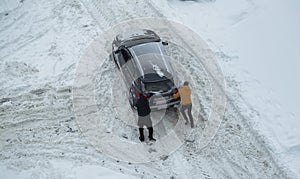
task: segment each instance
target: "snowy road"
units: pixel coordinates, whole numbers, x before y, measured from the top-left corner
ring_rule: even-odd
[[[102,166],[127,175],[140,178],[289,178],[288,171],[281,166],[264,141],[251,126],[250,119],[243,113],[245,109],[241,107],[244,102],[239,94],[238,85],[234,80],[226,77],[226,93],[227,104],[225,114],[220,127],[215,136],[205,148],[199,148],[199,137],[203,135],[200,124],[192,133],[189,140],[170,155],[153,162],[136,164],[115,160],[102,153],[98,152],[82,134],[77,124],[73,107],[72,94],[72,84],[75,78],[76,66],[83,55],[90,42],[99,37],[100,33],[105,31],[115,24],[127,20],[144,17],[164,17],[150,1],[121,1],[117,2],[93,1],[74,1],[51,2],[45,1],[22,2],[14,9],[10,9],[8,16],[1,11],[0,42],[1,66],[0,131],[0,164],[15,172],[29,171],[31,178],[72,178],[77,176],[73,173],[65,173],[60,170],[56,163],[63,162],[71,163],[75,166],[95,165]],[[110,78],[115,78],[117,73],[113,63],[106,59],[98,59],[104,62],[99,71],[98,84],[108,84],[108,86],[116,86]],[[174,58],[179,61],[191,57],[171,46],[170,50],[175,54]],[[201,94],[204,106],[209,109],[209,88]],[[209,83],[206,78],[194,80],[195,91],[200,90],[201,85]],[[191,74],[193,66],[200,65],[183,63],[182,67]],[[122,129],[121,122],[120,127],[115,129],[121,135],[129,132]],[[113,104],[114,96],[108,93],[109,105]],[[136,140],[136,134],[129,134],[128,139]],[[218,56],[218,60],[228,60],[222,57]],[[254,109],[249,115],[256,115]],[[201,75],[205,70],[198,69]],[[95,89],[103,90],[101,85]],[[98,106],[101,111],[104,106]],[[136,132],[131,127],[131,133]],[[177,54],[185,54],[183,57]]]

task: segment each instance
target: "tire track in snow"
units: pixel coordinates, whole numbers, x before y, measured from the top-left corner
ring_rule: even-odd
[[[12,30],[10,29],[14,27],[12,26],[18,26],[19,24],[26,15],[28,15],[28,12],[25,12],[21,14],[16,18],[15,18],[12,22],[10,18],[9,20],[4,22],[5,23],[7,23],[7,25],[4,25],[0,30],[0,35],[4,35],[3,32],[4,34],[6,30],[7,31]]]
[[[20,8],[24,6],[24,4],[16,8],[17,12],[13,13],[23,13],[17,17],[19,18],[11,18],[7,21],[13,19],[12,22],[1,29],[0,33],[5,34],[1,37],[3,38],[0,42],[0,48],[1,54],[0,58],[5,59],[10,56],[14,55],[25,47],[43,37],[52,27],[56,18],[52,15],[41,18],[38,15],[39,11],[35,8],[45,8],[34,1],[32,6],[26,6],[27,10],[26,12],[19,12]],[[32,20],[35,16],[35,21],[34,26],[28,26],[27,22]],[[45,11],[45,15],[49,12]]]
[[[64,157],[71,161],[81,163],[96,163],[107,167],[119,171],[120,166],[122,168],[123,172],[140,177],[149,178],[156,178],[154,177],[164,178],[172,175],[173,171],[172,164],[167,163],[173,161],[173,155],[168,157],[165,161],[167,164],[163,165],[159,162],[146,164],[143,166],[136,167],[125,163],[120,163],[105,157],[105,155],[100,154],[82,140],[79,132],[66,132],[69,130],[68,126],[76,130],[76,124],[74,120],[70,120],[70,118],[73,114],[71,109],[64,107],[68,105],[63,101],[68,101],[70,98],[68,94],[68,90],[61,92],[53,90],[53,95],[57,98],[53,100],[57,103],[44,107],[49,110],[49,114],[46,116],[44,111],[40,111],[46,121],[37,120],[27,124],[21,124],[10,131],[3,130],[10,134],[11,132],[14,142],[10,145],[6,146],[4,139],[0,139],[0,146],[8,150],[1,150],[0,155],[1,161],[9,163],[13,166],[26,167],[29,160],[42,160],[47,161],[55,157],[59,158],[62,157],[57,155],[61,152],[66,152]],[[187,147],[184,146],[176,155],[185,155],[184,160],[190,159],[191,163],[190,165],[200,172],[193,177],[205,178],[213,177],[211,178],[218,178],[231,177],[224,171],[224,176],[215,174],[216,169],[224,167],[220,161],[224,154],[220,151],[229,149],[225,148],[218,148],[213,145],[222,145],[225,138],[230,141],[234,135],[223,135],[228,133],[224,130],[217,135],[219,138],[212,142],[209,147],[205,148],[204,151],[198,151],[196,147],[191,153],[191,157],[189,157],[190,153],[187,151],[193,149],[192,144]],[[18,102],[23,103],[29,100],[38,101],[42,98],[47,98],[48,91],[38,97],[27,98],[27,93],[18,97]],[[33,137],[28,137],[24,136],[25,140],[21,137],[28,128],[29,134],[35,133],[40,135],[36,145],[35,144],[30,147],[26,142],[30,143]],[[216,159],[215,157],[216,164],[212,164],[203,162],[203,158],[209,160],[210,158],[206,156],[213,152],[215,152]],[[56,128],[50,129],[49,126],[56,125],[60,132],[57,139],[50,134],[55,134]],[[5,115],[1,116],[1,120],[9,121],[15,117],[9,116],[5,113]],[[237,141],[233,141],[229,146],[243,148],[245,147],[237,145]],[[12,112],[21,112],[17,115],[22,115],[23,109],[13,109]],[[64,113],[67,115],[64,115],[53,118],[53,114],[59,114]],[[249,136],[250,140],[255,142],[257,138],[251,139],[251,133],[246,132]],[[47,146],[46,151],[39,152],[46,144]],[[229,120],[239,120],[240,115],[235,118],[229,118]],[[2,137],[3,131],[2,124],[1,122],[0,132]],[[232,154],[228,153],[225,158],[231,158]],[[178,163],[172,163],[176,166],[180,166],[180,159]],[[30,131],[30,126],[33,125],[33,126],[35,131]],[[213,169],[205,168],[205,165],[209,165]],[[122,13],[119,17],[118,21],[122,20]],[[33,167],[39,165],[31,162]],[[50,109],[55,106],[60,106],[61,108],[56,108]],[[249,175],[240,177],[243,178],[249,178]],[[63,97],[59,97],[61,93],[66,95]],[[220,129],[228,129],[225,125]],[[84,146],[89,148],[86,150],[82,150]],[[104,8],[106,2],[101,2],[103,6]],[[29,118],[32,116],[28,115],[23,118]],[[14,129],[18,129],[18,133],[15,133]],[[41,154],[35,157],[35,153],[39,153]],[[258,169],[256,172],[264,169],[265,168]],[[231,121],[225,123],[226,124],[231,124]],[[47,159],[43,158],[46,153]],[[59,145],[61,149],[56,149]],[[56,151],[51,151],[53,147]],[[178,175],[180,175],[180,171],[177,171]],[[46,174],[50,177],[51,173]],[[53,141],[57,141],[57,143],[52,143]],[[139,12],[143,11],[142,7]],[[237,164],[234,160],[233,164]],[[1,105],[8,105],[4,103]],[[36,108],[34,105],[32,109]],[[240,145],[244,143],[241,141]],[[83,153],[81,155],[76,153]],[[66,123],[60,123],[64,121]],[[18,138],[22,140],[20,142]],[[210,148],[211,146],[216,148]],[[22,162],[24,165],[20,165]],[[44,143],[40,141],[45,141]],[[29,148],[27,149],[27,144]],[[202,161],[198,163],[197,161]]]
[[[37,161],[42,161],[47,162],[55,160],[67,160],[73,163],[94,164],[103,166],[121,172],[131,175],[142,177],[142,175],[136,173],[134,168],[130,170],[125,167],[119,165],[119,163],[105,156],[98,152],[85,141],[87,140],[82,140],[81,134],[77,128],[77,124],[73,116],[72,109],[68,107],[71,105],[71,88],[67,89],[57,89],[54,87],[49,90],[48,84],[45,88],[39,87],[45,92],[37,96],[31,93],[25,93],[15,98],[11,95],[12,105],[5,108],[6,111],[0,113],[1,118],[0,131],[1,138],[0,141],[0,159],[1,163],[19,170],[26,170],[28,166],[29,168],[42,167]],[[44,104],[44,106],[38,106],[44,102],[39,99],[49,99],[49,96],[55,98],[55,104]],[[53,177],[53,172],[44,170],[42,174],[50,173],[48,175]],[[21,122],[15,123],[10,119],[16,119],[17,116]],[[0,110],[5,107],[5,103],[0,104]],[[16,106],[18,103],[23,105]],[[36,116],[29,114],[37,114]],[[23,104],[28,102],[30,104]],[[46,109],[42,111],[39,109]]]
[[[223,91],[223,95],[226,96],[227,102],[228,100],[229,105],[233,107],[235,114],[236,114],[241,118],[244,125],[248,128],[248,132],[250,132],[260,146],[268,156],[268,157],[278,170],[280,171],[279,174],[283,178],[287,177],[286,176],[286,172],[281,165],[280,167],[278,163],[278,162],[274,157],[274,156],[270,151],[270,150],[263,139],[253,127],[253,126],[246,121],[251,121],[251,119],[250,119],[241,113],[238,107],[238,103],[234,103],[234,100],[225,92],[227,91]],[[154,7],[153,2],[152,4],[150,0],[145,0],[149,7],[161,17],[165,17],[164,16],[158,9]],[[244,97],[239,93],[239,97],[242,101],[242,103],[246,104],[247,108],[251,110],[251,111],[255,111],[251,105],[246,101]],[[185,43],[185,47],[192,52],[193,52],[193,54],[197,56],[193,49],[189,47],[189,44]],[[248,0],[249,4],[251,4],[253,11],[257,8],[253,2],[254,1]],[[202,63],[203,66],[207,69],[206,65]],[[179,38],[183,38],[179,35],[178,36]],[[211,71],[207,70],[208,74],[209,73]],[[183,42],[186,42],[184,39]],[[214,75],[209,74],[212,76]]]
[[[30,170],[37,171],[33,173],[32,177],[42,177],[55,178],[56,175],[55,166],[50,162],[54,160],[68,161],[77,165],[95,164],[109,168],[112,168],[117,171],[131,175],[135,174],[136,176],[143,177],[142,175],[136,173],[134,167],[130,170],[122,166],[117,162],[110,159],[98,152],[82,139],[81,133],[78,132],[77,125],[73,117],[71,92],[71,87],[66,86],[65,80],[69,80],[69,69],[62,74],[58,75],[52,82],[46,81],[37,81],[29,83],[27,80],[31,78],[37,78],[37,76],[25,73],[18,74],[19,76],[2,72],[1,75],[6,73],[6,76],[0,76],[9,80],[16,80],[18,82],[15,78],[25,77],[24,81],[20,80],[20,84],[8,83],[12,86],[6,84],[5,88],[1,88],[0,107],[0,164],[16,171]],[[17,68],[16,70],[20,69],[19,65],[12,64],[8,64]],[[17,41],[14,45],[17,46],[21,42]],[[21,66],[22,70],[27,67]],[[37,34],[33,34],[33,37]]]
[[[101,11],[100,9],[100,11],[96,13],[94,12],[96,14],[101,12],[101,13],[105,12],[103,8]],[[102,7],[106,7],[104,6],[99,6]],[[93,14],[93,12],[90,13]],[[110,15],[111,17],[113,16],[111,15]]]
[[[223,94],[226,95],[227,100],[229,101],[229,105],[234,109],[234,114],[238,115],[238,118],[240,118],[243,125],[247,128],[247,132],[250,132],[251,136],[254,136],[252,140],[256,142],[259,146],[260,149],[264,151],[265,154],[263,155],[267,155],[269,159],[274,165],[274,167],[277,169],[274,169],[280,171],[279,174],[279,175],[281,178],[285,178],[285,172],[283,169],[276,164],[279,162],[275,161],[275,160],[273,156],[270,152],[268,148],[266,147],[264,142],[261,138],[256,132],[253,128],[247,121],[251,121],[250,120],[240,113],[239,109],[236,105],[238,104],[236,103],[234,103],[232,98],[228,95],[227,95],[225,91],[223,91]],[[163,14],[158,11],[153,5],[150,1],[145,1],[145,2],[152,11],[156,13],[153,13],[158,17],[164,17]],[[97,14],[97,13],[108,12],[104,10],[106,9],[101,9],[101,11],[97,12],[91,12]],[[118,22],[118,20],[114,20],[109,24],[113,24]],[[235,162],[231,162],[232,164],[238,166]],[[192,50],[188,48],[189,45],[187,44],[187,48],[193,52]],[[228,157],[229,159],[231,154],[229,152]],[[106,7],[103,3],[101,7]],[[109,16],[113,17],[112,13],[111,15],[110,13]],[[247,106],[251,109],[253,107]],[[118,11],[118,9],[114,10],[117,11]],[[244,170],[242,167],[241,170]],[[107,17],[107,13],[105,14]],[[122,19],[125,20],[127,19]]]

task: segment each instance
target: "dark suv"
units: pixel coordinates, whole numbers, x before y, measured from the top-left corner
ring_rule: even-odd
[[[163,42],[157,34],[150,30],[143,29],[136,31],[117,35],[112,44],[112,56],[115,63],[120,72],[129,92],[129,101],[131,106],[135,107],[138,97],[142,95],[149,99],[151,109],[163,109],[180,103],[180,99],[173,99],[172,95],[177,91],[175,83],[177,79],[172,66],[165,50],[164,45],[168,45],[168,42]]]

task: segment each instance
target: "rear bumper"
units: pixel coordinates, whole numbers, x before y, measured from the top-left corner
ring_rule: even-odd
[[[150,109],[153,110],[158,110],[165,109],[169,107],[171,107],[175,105],[179,105],[180,103],[180,98],[178,99],[172,99],[165,102],[167,103],[161,104],[150,104]]]

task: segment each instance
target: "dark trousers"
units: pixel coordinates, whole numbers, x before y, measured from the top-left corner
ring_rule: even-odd
[[[140,138],[144,139],[144,128],[140,127],[142,128],[139,128],[139,130]],[[149,136],[147,137],[152,138],[153,138],[153,127],[148,127]]]
[[[182,105],[180,110],[183,116],[187,123],[189,122],[187,117],[185,113],[186,110],[188,110],[188,115],[191,123],[191,127],[194,127],[194,123],[191,111],[192,109],[192,104],[188,104],[186,105]]]

